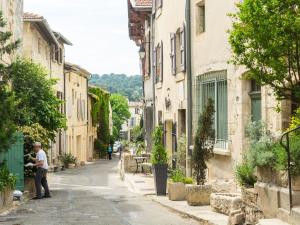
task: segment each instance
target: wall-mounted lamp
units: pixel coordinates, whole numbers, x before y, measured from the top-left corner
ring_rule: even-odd
[[[143,45],[142,44],[139,50],[139,55],[141,60],[142,59],[143,61],[144,57],[145,59],[146,53],[145,49]]]

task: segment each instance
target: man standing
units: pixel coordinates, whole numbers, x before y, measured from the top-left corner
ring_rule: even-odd
[[[35,200],[45,198],[49,198],[51,197],[50,192],[48,187],[47,178],[47,173],[48,167],[47,158],[46,154],[41,147],[42,147],[40,142],[35,142],[33,146],[36,153],[36,158],[30,157],[35,163],[32,165],[37,167],[37,169],[35,177],[36,197],[32,199]],[[42,196],[41,186],[42,187],[43,187],[45,192],[44,196]]]

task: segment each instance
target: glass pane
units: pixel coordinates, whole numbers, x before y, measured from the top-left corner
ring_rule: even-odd
[[[219,143],[220,147],[225,148],[226,146],[226,142],[228,139],[228,108],[227,89],[227,81],[226,80],[217,82],[217,103],[215,107],[216,107],[217,119],[217,130],[216,135],[217,143]]]

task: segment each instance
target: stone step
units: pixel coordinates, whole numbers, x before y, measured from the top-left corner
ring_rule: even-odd
[[[297,224],[298,225],[300,224],[300,207],[298,206],[299,207],[294,207],[292,210],[292,219],[293,223]]]
[[[291,220],[290,218],[290,214],[289,210],[288,210],[284,208],[280,208],[278,209],[277,218],[285,222],[289,222]]]
[[[258,225],[289,225],[289,224],[282,221],[283,220],[275,219],[262,219],[261,221],[260,219]]]

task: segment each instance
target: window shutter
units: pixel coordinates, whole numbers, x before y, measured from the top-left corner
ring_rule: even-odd
[[[186,29],[184,24],[183,27],[182,27],[180,35],[181,35],[181,44],[180,49],[182,59],[183,58],[182,60],[181,71],[186,71]]]
[[[173,153],[176,153],[177,151],[177,123],[175,122],[173,122],[172,131],[172,143]]]
[[[171,55],[170,53],[171,57],[171,70],[173,75],[176,75],[176,35],[175,33],[171,33],[170,37],[171,39]]]
[[[153,75],[156,80],[157,75],[156,72],[156,59],[157,61],[156,57],[157,59],[156,55],[157,53],[156,52],[156,48],[154,48],[153,55]]]
[[[163,43],[161,40],[160,51],[160,63],[159,61],[160,65],[160,81],[163,82]]]

